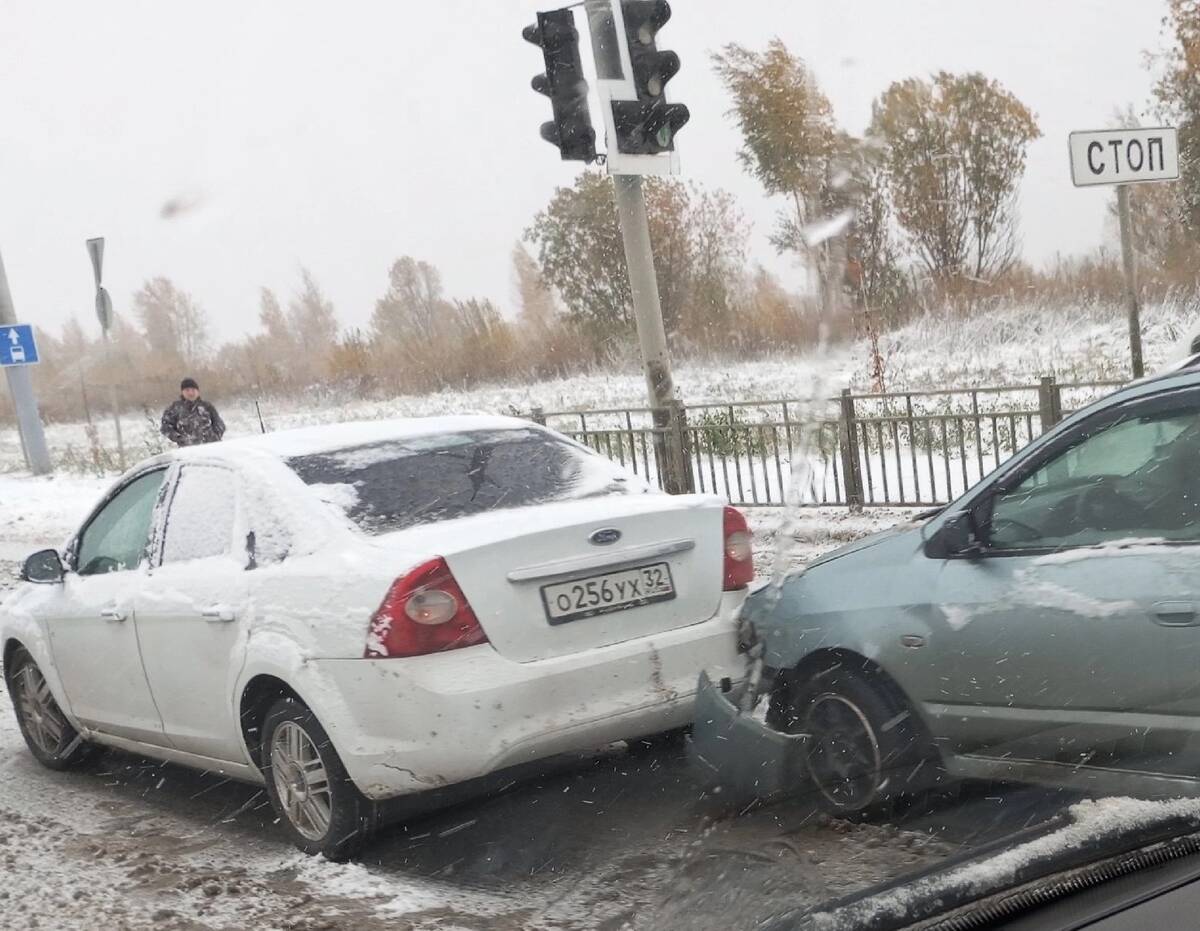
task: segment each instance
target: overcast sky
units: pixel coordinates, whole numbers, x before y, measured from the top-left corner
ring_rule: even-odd
[[[118,312],[128,309],[132,292],[149,276],[166,275],[195,296],[209,313],[217,339],[234,337],[256,326],[259,287],[270,286],[286,297],[297,287],[299,266],[309,266],[347,324],[365,323],[394,258],[407,253],[438,265],[452,296],[490,296],[506,308],[512,305],[510,249],[534,213],[580,170],[537,136],[550,107],[527,83],[541,67],[540,53],[519,34],[542,3],[530,0],[444,0],[375,2],[118,0],[4,0],[0,49],[0,245],[20,319],[55,329],[72,315],[97,332],[85,238],[107,237],[106,279]],[[1073,189],[1068,173],[1067,132],[1111,125],[1115,107],[1146,104],[1151,84],[1142,53],[1160,46],[1164,2],[1137,0],[677,0],[658,43],[681,54],[683,69],[670,85],[671,97],[689,105],[693,119],[679,137],[683,177],[732,191],[753,223],[752,257],[796,282],[799,272],[766,243],[776,209],[735,161],[740,138],[726,115],[730,103],[707,61],[709,52],[732,40],[757,48],[776,35],[813,67],[844,129],[860,134],[869,119],[871,101],[893,80],[944,70],[979,70],[999,80],[1036,112],[1044,137],[1032,145],[1020,204],[1025,256],[1038,263],[1101,243],[1105,191]],[[169,221],[159,214],[172,199],[196,205]]]

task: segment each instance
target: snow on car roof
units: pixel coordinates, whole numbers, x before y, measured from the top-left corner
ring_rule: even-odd
[[[170,454],[175,457],[240,458],[245,453],[265,453],[282,459],[413,437],[481,430],[514,429],[536,427],[531,422],[512,417],[476,415],[450,415],[448,416],[364,421],[310,426],[229,440],[218,443],[180,449]]]

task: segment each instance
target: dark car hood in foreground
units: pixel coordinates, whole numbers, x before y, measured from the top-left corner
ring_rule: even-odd
[[[954,912],[957,918],[1010,899],[1010,908],[1032,908],[1087,887],[1173,858],[1195,855],[1200,848],[1200,798],[1153,802],[1122,797],[1079,802],[1049,823],[912,876],[905,882],[868,891],[817,910],[806,909],[785,913],[760,926],[762,931],[893,931]],[[1074,874],[1072,883],[1056,884],[1055,880],[1066,871],[1079,870],[1095,865],[1090,882],[1086,872]]]

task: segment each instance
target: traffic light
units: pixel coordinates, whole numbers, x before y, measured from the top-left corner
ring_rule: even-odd
[[[673,150],[675,134],[689,121],[690,115],[687,105],[667,103],[664,94],[666,84],[680,69],[680,59],[675,52],[657,50],[655,38],[657,33],[670,18],[671,10],[666,0],[622,0],[621,4],[637,101],[612,101],[614,121],[619,152],[630,154],[654,155]]]
[[[579,34],[575,27],[573,12],[567,8],[548,12],[539,12],[537,24],[524,28],[523,37],[542,49],[546,67],[545,73],[535,76],[531,83],[534,90],[551,98],[554,119],[541,125],[541,136],[559,148],[563,160],[577,160],[591,162],[596,160],[595,132],[592,126],[587,97],[588,87],[583,74],[579,49]]]

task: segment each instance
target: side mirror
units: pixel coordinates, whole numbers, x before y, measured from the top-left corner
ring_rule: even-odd
[[[984,548],[979,538],[975,517],[972,511],[963,511],[950,515],[926,545],[926,555],[932,558],[947,558],[956,557],[977,558],[983,554]]]
[[[22,580],[39,584],[53,584],[61,582],[65,575],[65,570],[58,552],[52,549],[46,549],[33,554],[25,560],[21,573]]]

